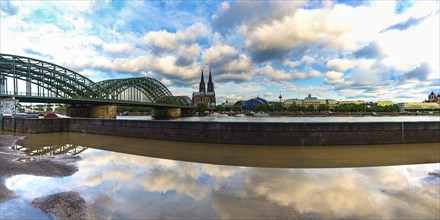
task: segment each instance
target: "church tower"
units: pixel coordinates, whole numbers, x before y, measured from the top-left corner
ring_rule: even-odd
[[[433,91],[432,91],[430,95],[428,97],[428,101],[431,102],[436,102],[436,96]]]
[[[199,86],[199,92],[206,92],[205,87],[204,77],[203,70],[202,71],[201,76],[201,80]]]
[[[216,106],[216,101],[214,89],[214,83],[212,82],[211,69],[209,72],[209,80],[207,84],[207,92],[206,90],[203,71],[202,69],[201,80],[199,86],[199,92],[193,92],[192,102],[194,106],[196,106],[200,103],[203,103],[207,105],[209,109],[214,110]]]
[[[212,82],[211,71],[210,69],[209,74],[209,78],[207,92],[214,92],[214,83]]]

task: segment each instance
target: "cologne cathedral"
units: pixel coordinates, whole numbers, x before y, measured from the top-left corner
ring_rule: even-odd
[[[216,101],[214,89],[214,83],[212,82],[211,69],[209,72],[209,79],[207,85],[207,90],[206,90],[204,78],[203,69],[201,75],[201,80],[199,84],[199,92],[193,92],[192,99],[192,101],[193,105],[197,106],[199,102],[200,103],[204,103],[211,109],[215,109],[216,103]]]

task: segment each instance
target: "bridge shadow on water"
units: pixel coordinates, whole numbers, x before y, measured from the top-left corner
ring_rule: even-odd
[[[440,163],[440,143],[404,144],[370,145],[316,146],[271,146],[249,145],[217,144],[181,142],[144,139],[87,134],[71,132],[61,133],[25,134],[14,133],[28,137],[17,142],[17,147],[30,156],[41,155],[68,154],[81,156],[81,152],[91,148],[150,157],[192,162],[238,166],[284,168],[328,168],[361,167],[432,163]]]

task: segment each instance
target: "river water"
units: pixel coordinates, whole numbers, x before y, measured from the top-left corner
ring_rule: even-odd
[[[440,121],[440,116],[438,115],[426,116],[428,115],[418,116],[358,116],[355,115],[351,116],[337,116],[325,117],[321,116],[311,117],[291,117],[287,116],[271,117],[245,116],[215,116],[193,117],[187,117],[172,119],[170,120],[181,121],[210,121],[233,122],[297,122],[378,122],[376,121],[385,122],[394,122],[417,121]],[[117,119],[134,120],[153,120],[151,116],[117,116]]]
[[[6,180],[6,186],[21,197],[1,204],[1,219],[54,219],[49,215],[29,207],[29,203],[36,198],[66,191],[76,191],[86,201],[89,212],[100,219],[305,219],[440,219],[440,144],[352,146],[302,147],[232,145],[189,143],[105,136],[79,133],[51,133],[32,135],[17,143],[16,149],[23,151],[23,158],[39,159],[57,156],[57,151],[81,157],[77,163],[78,171],[71,176],[60,178],[20,175],[13,176]],[[46,156],[38,153],[45,152]]]

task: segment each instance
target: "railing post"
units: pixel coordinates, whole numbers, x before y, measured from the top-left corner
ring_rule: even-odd
[[[405,143],[405,131],[404,128],[405,130],[404,126],[404,122],[402,122],[401,125],[401,142],[404,143]]]
[[[16,131],[16,115],[15,108],[12,113],[11,122],[11,131],[14,132]]]

